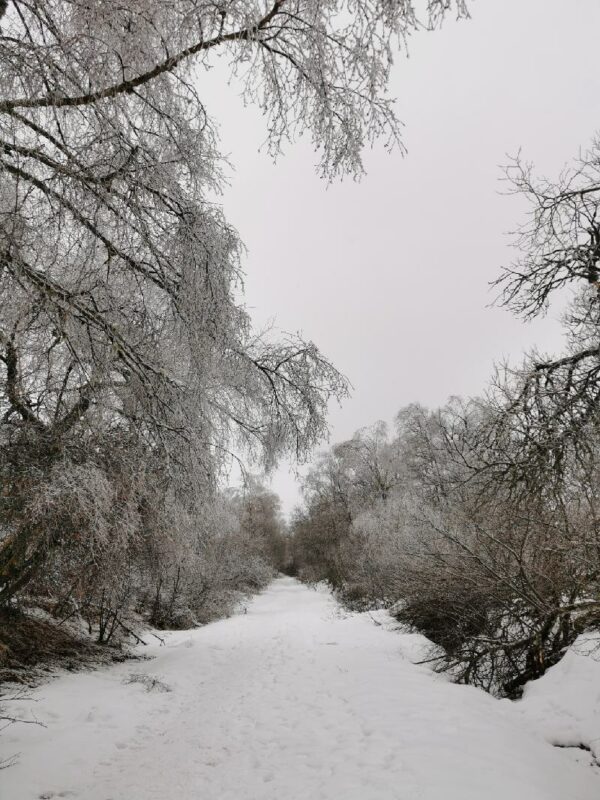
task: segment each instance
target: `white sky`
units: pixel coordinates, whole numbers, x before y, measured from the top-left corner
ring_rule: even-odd
[[[366,155],[367,176],[359,183],[348,180],[328,187],[314,172],[315,157],[307,141],[289,147],[275,166],[260,147],[265,137],[264,122],[256,108],[243,108],[236,85],[225,87],[219,69],[202,76],[208,112],[221,123],[222,144],[236,169],[222,203],[229,219],[238,229],[248,249],[246,264],[246,301],[258,326],[273,318],[282,330],[303,332],[348,376],[354,386],[353,397],[340,408],[331,408],[332,441],[346,439],[358,428],[383,418],[389,422],[401,407],[414,401],[435,407],[454,394],[473,395],[483,390],[495,360],[514,359],[534,343],[547,351],[561,347],[556,314],[528,326],[489,304],[493,297],[488,284],[512,257],[507,234],[522,218],[523,205],[517,198],[502,196],[499,165],[518,150],[552,176],[587,144],[600,126],[596,111],[600,89],[599,0],[474,0],[470,22],[448,21],[441,32],[419,34],[412,39],[410,58],[398,57],[391,86],[405,130],[406,157],[377,150]],[[272,483],[287,511],[298,501],[297,483],[284,464]]]

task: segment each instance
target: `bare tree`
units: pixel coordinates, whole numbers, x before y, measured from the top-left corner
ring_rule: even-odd
[[[554,471],[559,472],[569,450],[585,450],[590,439],[590,430],[598,424],[597,408],[600,397],[600,360],[599,356],[600,286],[599,282],[600,256],[600,143],[595,139],[590,149],[579,157],[572,167],[566,168],[555,181],[537,177],[532,166],[517,157],[506,172],[512,191],[526,198],[530,208],[528,220],[517,232],[515,244],[522,254],[516,263],[506,268],[496,283],[502,291],[500,302],[525,318],[532,318],[544,313],[553,299],[563,296],[569,288],[575,295],[564,318],[567,346],[566,353],[555,358],[533,353],[520,370],[510,370],[507,381],[500,375],[496,389],[499,404],[503,404],[524,445],[523,462],[533,464],[536,450],[542,459],[552,460]]]

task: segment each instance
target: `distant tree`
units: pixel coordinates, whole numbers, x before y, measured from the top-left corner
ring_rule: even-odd
[[[342,581],[343,569],[340,559],[344,541],[349,537],[355,518],[381,500],[385,501],[400,479],[403,468],[395,457],[394,445],[388,439],[388,431],[384,423],[380,422],[371,427],[358,430],[351,439],[336,445],[328,452],[321,455],[308,473],[303,484],[305,511],[297,510],[292,523],[295,559],[302,575],[313,580],[325,579],[336,586]]]
[[[232,505],[239,520],[240,533],[247,539],[249,546],[277,571],[284,570],[287,560],[287,547],[286,526],[281,510],[281,503],[277,494],[268,490],[254,477],[248,476],[244,488],[234,493],[232,500]]]

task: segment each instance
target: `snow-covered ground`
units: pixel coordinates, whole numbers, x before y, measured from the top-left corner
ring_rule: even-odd
[[[523,699],[511,705],[515,712],[521,715],[531,728],[543,735],[547,741],[558,746],[575,748],[583,746],[589,751],[589,755],[573,749],[570,755],[584,763],[600,763],[600,640],[598,636],[581,636],[564,657],[541,678],[526,685]]]
[[[420,646],[419,637],[387,631],[366,615],[342,615],[327,592],[311,590],[288,578],[277,580],[250,604],[247,613],[197,630],[168,634],[165,646],[153,645],[147,648],[156,658],[59,678],[35,691],[30,711],[48,727],[12,726],[1,737],[4,755],[19,752],[19,764],[0,773],[0,798],[10,800],[35,800],[39,798],[81,798],[87,800],[455,800],[599,800],[600,774],[544,740],[555,733],[535,730],[536,713],[545,723],[559,712],[548,708],[548,692],[531,688],[521,704],[499,701],[473,688],[454,685],[409,661]],[[588,685],[588,705],[598,704],[600,684]],[[152,683],[128,682],[133,673],[163,682],[148,690]],[[551,683],[561,678],[556,671],[543,679]],[[595,725],[588,709],[586,724]]]

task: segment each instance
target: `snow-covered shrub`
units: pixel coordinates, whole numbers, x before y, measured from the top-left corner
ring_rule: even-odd
[[[120,435],[86,433],[51,442],[29,431],[0,451],[1,511],[4,525],[0,539],[0,561],[7,602],[25,598],[29,604],[41,604],[58,620],[79,620],[97,642],[108,643],[132,634],[146,620],[155,625],[181,627],[207,621],[229,613],[241,595],[263,587],[273,573],[258,525],[253,532],[242,529],[239,508],[221,493],[192,499],[165,474],[159,457],[142,444]]]
[[[456,400],[434,414],[414,405],[399,414],[395,438],[373,444],[375,437],[363,431],[319,461],[305,485],[306,507],[295,520],[293,549],[301,577],[327,579],[344,602],[354,608],[376,605],[393,607],[398,620],[426,634],[433,642],[432,658],[438,668],[450,670],[457,679],[514,696],[526,681],[544,673],[583,630],[600,626],[600,461],[600,435],[590,427],[587,455],[580,450],[562,463],[561,473],[551,468],[520,474],[523,465],[516,460],[522,444],[513,432],[498,433],[498,410],[491,404],[478,401],[466,405]],[[329,527],[324,522],[328,519],[339,523]]]

